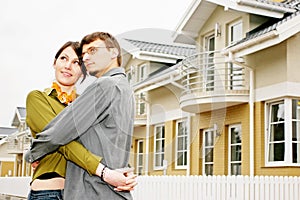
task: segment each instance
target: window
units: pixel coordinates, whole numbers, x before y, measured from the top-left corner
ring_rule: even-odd
[[[206,56],[206,62],[204,72],[204,76],[205,82],[204,80],[205,86],[203,87],[207,90],[205,91],[213,91],[214,89],[215,70],[214,59],[215,42],[215,38],[214,35],[209,35],[211,36],[206,37],[205,41],[206,45],[206,51],[208,52]]]
[[[187,145],[188,140],[187,121],[185,120],[181,120],[176,122],[176,168],[179,169],[185,169],[187,165],[187,153],[188,143]]]
[[[242,148],[241,125],[232,125],[230,126],[229,127],[229,132],[228,130],[229,135],[228,140],[229,138],[229,175],[241,175],[242,154],[241,152]]]
[[[138,175],[142,175],[143,171],[143,167],[144,159],[143,161],[144,156],[143,151],[143,140],[138,140],[137,143],[137,165],[136,163],[137,169],[137,173]]]
[[[267,165],[278,166],[290,166],[294,165],[299,166],[300,162],[300,100],[292,99],[287,98],[277,102],[267,103],[267,124],[268,122],[266,133],[267,131],[267,143],[266,158]]]
[[[142,81],[146,79],[147,75],[147,66],[148,65],[144,64],[140,66],[139,69],[139,81]]]
[[[146,98],[146,94],[142,92],[143,93],[138,94],[137,101],[137,115],[145,115],[146,113],[146,101],[145,103]]]
[[[229,89],[232,90],[242,89],[244,88],[243,79],[243,68],[235,64],[231,63],[229,65]],[[235,43],[243,38],[243,32],[242,25],[243,27],[242,21],[238,21],[229,25],[229,45],[231,45]]]
[[[208,130],[204,130],[203,139],[203,146],[204,148],[202,152],[203,154],[203,175],[213,175],[213,166],[214,148],[214,144],[215,130],[211,129],[206,129]]]
[[[132,84],[132,72],[130,71],[128,72],[127,73],[127,78],[129,83]]]
[[[229,45],[231,45],[235,43],[243,38],[243,26],[242,21],[238,21],[238,22],[233,23],[229,25]]]
[[[154,149],[154,169],[161,169],[163,166],[164,155],[165,141],[165,129],[164,125],[156,125],[155,128]]]

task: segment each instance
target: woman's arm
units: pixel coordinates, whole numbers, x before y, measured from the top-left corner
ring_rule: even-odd
[[[34,138],[39,132],[41,132],[48,123],[61,111],[65,108],[64,105],[60,104],[57,100],[51,98],[47,99],[42,92],[36,90],[29,93],[27,97],[26,104],[26,121],[31,130]],[[62,146],[57,151],[62,154],[66,159],[73,162],[84,169],[90,174],[96,174],[96,170],[102,157],[97,156],[86,149],[83,145],[76,141],[72,141],[66,145]]]

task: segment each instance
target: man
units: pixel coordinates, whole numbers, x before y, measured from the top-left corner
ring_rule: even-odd
[[[73,140],[77,140],[80,142],[93,153],[102,157],[101,163],[103,164],[98,169],[102,175],[102,180],[98,177],[90,175],[75,164],[68,162],[65,188],[64,193],[65,199],[86,199],[90,200],[95,199],[132,199],[131,195],[129,191],[121,191],[114,189],[122,182],[121,186],[125,186],[129,184],[133,177],[126,177],[122,174],[110,169],[115,169],[127,167],[128,163],[134,122],[134,97],[133,92],[129,85],[123,68],[120,67],[122,60],[120,46],[114,37],[108,33],[100,32],[95,32],[84,37],[81,42],[83,61],[90,75],[97,77],[97,80],[93,83],[70,105],[59,114],[33,141],[31,149],[26,155],[26,160],[32,162],[44,156],[48,153],[55,151],[59,146],[64,145]]]

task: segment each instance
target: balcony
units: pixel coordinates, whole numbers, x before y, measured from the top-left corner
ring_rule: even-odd
[[[181,83],[184,89],[182,91],[180,101],[181,109],[187,112],[194,113],[199,113],[224,108],[244,103],[249,101],[249,88],[250,90],[249,78],[250,74],[248,69],[239,64],[230,62],[229,60],[218,51],[212,51],[210,52],[204,52],[188,57],[182,62],[181,70]]]
[[[12,135],[8,137],[8,147],[7,149],[8,153],[13,154],[21,154],[25,151],[29,149],[31,144],[31,138],[26,130],[25,132],[21,133],[20,133],[17,135]]]

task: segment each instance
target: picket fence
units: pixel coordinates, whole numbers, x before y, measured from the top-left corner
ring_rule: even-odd
[[[245,176],[138,176],[138,184],[132,193],[135,200],[300,200],[300,177],[272,176],[257,176],[253,177]],[[6,196],[5,199],[15,199],[12,197],[21,197],[26,198],[28,193],[30,177],[0,177],[0,198]]]
[[[137,200],[300,200],[300,177],[289,177],[267,176],[257,176],[253,177],[245,176],[140,176],[138,179],[138,185],[133,192],[134,199]]]

